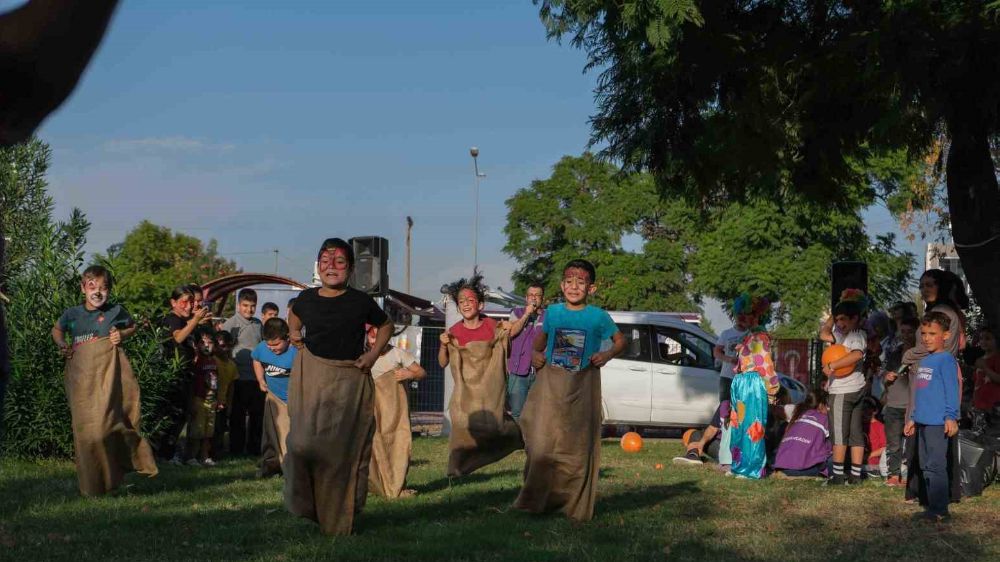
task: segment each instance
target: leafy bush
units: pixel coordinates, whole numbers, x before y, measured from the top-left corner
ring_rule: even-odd
[[[81,303],[79,270],[83,264],[83,246],[89,225],[80,211],[75,211],[68,223],[51,226],[41,237],[36,254],[27,260],[22,270],[8,280],[10,303],[7,309],[10,334],[12,370],[3,411],[3,434],[0,438],[0,450],[4,455],[23,457],[68,457],[74,454],[70,412],[63,382],[64,362],[51,339],[51,328],[64,309]],[[178,366],[162,357],[161,343],[166,336],[147,319],[138,318],[138,331],[123,345],[140,386],[143,420],[140,430],[154,441],[165,426],[166,418],[177,413],[165,400],[177,380]]]

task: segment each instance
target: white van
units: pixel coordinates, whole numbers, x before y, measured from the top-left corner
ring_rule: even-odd
[[[719,403],[719,365],[713,355],[716,338],[695,325],[681,320],[674,314],[650,312],[611,312],[610,315],[628,342],[625,351],[602,368],[602,393],[605,425],[655,426],[688,428],[706,426]],[[803,384],[781,374],[782,385],[788,387],[795,403],[804,399],[806,390]]]

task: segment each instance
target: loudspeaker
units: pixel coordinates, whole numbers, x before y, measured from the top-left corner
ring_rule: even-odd
[[[868,268],[866,262],[850,261],[836,262],[831,265],[831,310],[839,300],[842,293],[845,289],[859,289],[867,295],[869,294],[868,285]]]
[[[388,265],[388,240],[377,236],[352,237],[349,242],[352,246],[355,258],[355,266],[349,281],[349,285],[370,295],[383,296],[387,294],[389,289],[387,263]]]

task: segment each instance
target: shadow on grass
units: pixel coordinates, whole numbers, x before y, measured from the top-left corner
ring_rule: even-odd
[[[413,486],[422,492],[412,500],[373,501],[357,523],[358,537],[323,537],[314,524],[286,513],[277,487],[247,482],[235,489],[222,489],[252,471],[252,464],[232,462],[215,469],[165,467],[161,482],[129,476],[130,496],[102,502],[64,501],[76,493],[76,481],[71,466],[2,481],[0,543],[11,560],[301,560],[332,559],[400,560],[652,560],[858,560],[881,559],[930,560],[990,559],[996,548],[996,538],[968,530],[973,514],[957,510],[955,523],[941,528],[909,521],[909,511],[878,497],[865,501],[842,492],[762,481],[740,485],[707,472],[684,473],[668,471],[654,475],[660,481],[641,484],[602,482],[593,521],[575,524],[560,514],[532,515],[511,510],[517,491],[519,470],[497,467],[459,479],[448,489],[446,477]]]
[[[599,497],[594,521],[574,524],[558,513],[538,516],[506,511],[513,498],[509,490],[476,491],[456,497],[435,497],[430,504],[387,503],[358,521],[359,536],[344,538],[322,537],[314,525],[290,515],[281,508],[279,497],[238,509],[190,509],[190,499],[177,498],[149,512],[123,503],[107,506],[92,518],[67,517],[65,513],[20,513],[4,526],[15,542],[7,551],[16,559],[60,559],[151,560],[209,559],[215,560],[378,559],[446,560],[450,559],[591,560],[643,560],[668,558],[672,560],[859,560],[892,558],[912,560],[988,559],[980,539],[967,534],[959,525],[939,528],[902,521],[891,513],[882,513],[867,525],[860,525],[847,518],[841,523],[810,515],[775,521],[774,513],[762,512],[754,520],[731,521],[726,505],[717,505],[692,482],[645,487]]]
[[[445,477],[434,480],[425,484],[412,486],[420,494],[426,494],[450,488],[455,488],[489,481],[496,478],[520,475],[522,473],[517,470],[504,470],[497,472],[479,472],[464,476],[456,477]]]
[[[249,463],[245,466],[236,462],[232,462],[213,468],[159,465],[159,474],[151,478],[137,473],[127,473],[123,486],[107,497],[154,497],[163,494],[209,491],[214,488],[231,485],[246,480],[253,480],[254,468]],[[94,501],[79,495],[77,475],[71,464],[66,467],[48,471],[32,476],[0,479],[0,513],[8,513],[20,510],[45,501]]]

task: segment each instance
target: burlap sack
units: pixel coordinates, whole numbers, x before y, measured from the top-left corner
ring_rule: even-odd
[[[369,492],[389,498],[398,498],[404,489],[406,477],[409,467],[412,444],[411,429],[407,395],[403,385],[396,381],[392,369],[374,379],[375,395],[375,432],[372,444],[372,456],[369,468]]]
[[[450,369],[455,384],[449,406],[452,427],[449,442],[448,476],[467,475],[478,469],[501,459],[524,446],[518,425],[505,410],[506,392],[506,361],[509,342],[509,331],[498,329],[493,339],[488,342],[472,342],[463,347],[458,346],[454,338],[449,345]]]
[[[526,461],[523,486],[514,504],[514,508],[534,513],[560,511],[573,520],[588,521],[593,517],[598,478],[600,449],[600,433],[602,418],[600,370],[591,366],[576,374],[548,364],[537,372],[536,380],[529,393],[520,421],[525,443]]]
[[[258,471],[260,477],[282,474],[282,467],[287,449],[286,442],[289,431],[289,421],[288,407],[280,398],[269,392],[266,396],[264,410],[260,465]]]
[[[120,348],[111,344],[109,338],[102,338],[79,345],[66,365],[64,381],[70,407],[74,437],[75,461],[81,495],[89,496],[102,495],[119,487],[123,482],[125,473],[133,470],[152,477],[158,472],[152,451],[148,443],[138,432],[140,421],[140,391],[126,356]]]
[[[346,535],[351,533],[355,514],[360,512],[366,500],[371,443],[375,426],[373,410],[373,383],[371,377],[354,366],[352,361],[335,361],[316,357],[303,347],[296,355],[291,375],[288,404],[289,428],[284,466],[285,479],[284,496],[286,506],[290,513],[317,521],[325,534]]]

